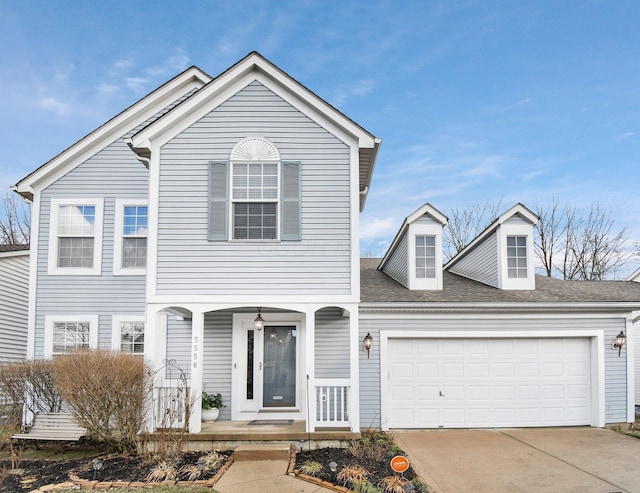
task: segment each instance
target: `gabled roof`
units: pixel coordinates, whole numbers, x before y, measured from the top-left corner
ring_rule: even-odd
[[[425,215],[428,215],[443,226],[447,224],[448,218],[437,209],[430,204],[426,203],[408,216],[404,220],[400,228],[386,252],[378,267],[379,271],[383,269],[385,265],[391,257],[405,233],[410,224],[411,224]]]
[[[27,199],[32,200],[35,189],[45,187],[108,145],[148,119],[167,106],[193,89],[198,89],[211,80],[211,77],[195,66],[192,66],[135,103],[87,135],[18,182],[12,189]]]
[[[0,258],[19,256],[25,255],[27,256],[30,254],[29,245],[0,245]]]
[[[142,159],[148,158],[152,146],[160,146],[203,117],[218,105],[224,102],[236,92],[239,85],[247,85],[254,80],[258,80],[305,114],[312,113],[314,120],[334,134],[345,135],[357,141],[359,149],[359,172],[360,208],[364,207],[381,139],[377,138],[296,80],[254,51],[212,80],[198,92],[163,116],[141,130],[130,139],[129,144]]]
[[[472,251],[488,237],[492,234],[505,222],[515,216],[518,216],[533,225],[537,224],[538,216],[520,202],[507,211],[501,215],[488,226],[465,247],[452,258],[449,261],[444,267],[445,270],[449,269]]]
[[[503,290],[448,272],[444,272],[442,290],[410,290],[376,268],[381,259],[369,258],[361,260],[361,308],[370,309],[377,306],[382,309],[394,307],[410,309],[411,307],[444,311],[457,310],[470,310],[484,306],[497,313],[501,310],[548,310],[554,308],[569,310],[608,309],[621,311],[640,310],[640,283],[625,281],[567,281],[536,275],[536,290]]]
[[[640,282],[640,268],[638,268],[631,274],[626,278],[627,281],[631,281]]]

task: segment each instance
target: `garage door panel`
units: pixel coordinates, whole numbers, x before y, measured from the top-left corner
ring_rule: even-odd
[[[526,339],[391,339],[388,345],[389,353],[390,427],[489,427],[587,425],[591,422],[591,385],[590,344],[588,338]]]

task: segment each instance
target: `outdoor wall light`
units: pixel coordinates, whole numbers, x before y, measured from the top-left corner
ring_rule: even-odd
[[[335,473],[337,469],[338,465],[334,460],[331,460],[328,465],[331,471],[331,472]]]
[[[256,331],[260,331],[263,329],[264,325],[264,320],[261,315],[261,307],[258,307],[258,312],[257,316],[254,321]]]
[[[372,347],[373,341],[373,337],[368,332],[364,339],[363,346],[364,349],[367,353],[368,360],[370,356],[370,351]]]
[[[615,342],[613,345],[613,350],[618,349],[619,355],[620,358],[621,354],[621,350],[623,346],[626,342],[626,336],[623,331],[619,331],[621,332],[616,336]]]

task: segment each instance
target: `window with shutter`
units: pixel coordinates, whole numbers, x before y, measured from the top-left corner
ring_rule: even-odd
[[[216,241],[238,240],[251,241],[270,240],[293,241],[300,240],[300,162],[280,162],[278,150],[271,143],[261,138],[248,138],[238,143],[233,149],[230,162],[210,162],[209,196],[209,240]]]

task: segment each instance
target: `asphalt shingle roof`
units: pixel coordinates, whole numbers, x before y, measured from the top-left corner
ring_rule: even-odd
[[[377,269],[381,259],[367,258],[361,260],[361,301],[365,303],[423,303],[427,302],[444,303],[459,303],[463,302],[480,303],[566,303],[631,302],[640,303],[640,283],[628,281],[567,281],[536,275],[536,290],[513,291],[501,290],[446,271],[443,272],[443,290],[410,290]]]

